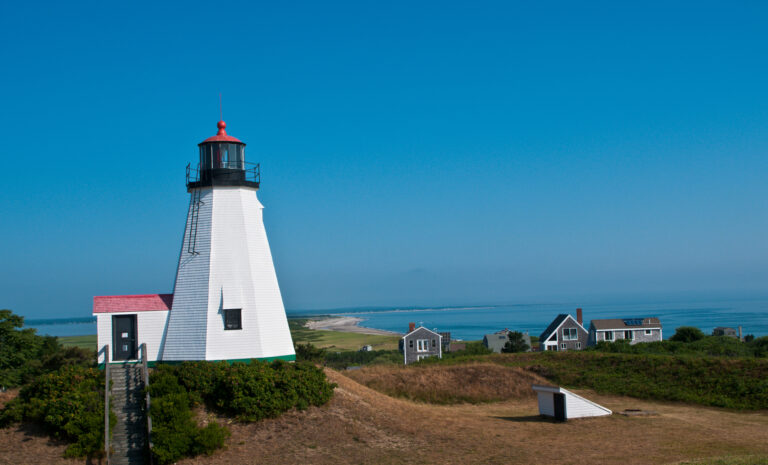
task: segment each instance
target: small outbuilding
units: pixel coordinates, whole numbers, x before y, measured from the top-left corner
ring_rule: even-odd
[[[559,421],[565,421],[569,419],[611,415],[611,410],[582,397],[561,387],[534,385],[532,387],[537,394],[539,410],[541,415],[554,418]]]

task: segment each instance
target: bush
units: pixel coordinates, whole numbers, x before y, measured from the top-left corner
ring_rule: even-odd
[[[525,341],[523,333],[516,331],[510,331],[508,334],[508,340],[502,350],[502,352],[508,353],[525,352],[529,350],[530,348],[529,344]]]
[[[254,360],[250,363],[204,362],[185,362],[177,366],[161,365],[151,374],[149,391],[152,401],[150,412],[153,423],[153,452],[160,463],[170,463],[186,456],[194,456],[202,453],[209,454],[222,447],[229,432],[225,427],[212,423],[201,429],[194,420],[191,409],[193,405],[203,403],[213,410],[246,422],[277,416],[292,408],[305,409],[311,405],[323,405],[331,398],[335,385],[328,383],[322,370],[307,362],[290,363],[279,360],[268,364]]]
[[[621,339],[614,342],[600,341],[595,347],[588,347],[586,351],[593,351],[615,353],[640,354],[663,354],[683,356],[703,356],[748,357],[761,357],[766,355],[768,351],[768,336],[761,343],[758,339],[750,343],[744,343],[733,337],[725,336],[706,336],[693,342],[665,341],[631,344],[626,340]]]
[[[549,353],[536,354],[517,354],[503,359],[507,364],[526,367],[558,384],[575,387],[593,389],[599,392],[631,396],[641,398],[689,402],[703,405],[741,409],[757,410],[768,408],[768,360],[753,358],[685,357],[666,355],[581,352]]]
[[[443,359],[454,359],[469,356],[476,356],[487,355],[493,353],[493,351],[489,349],[481,342],[467,342],[465,349],[446,353],[443,354]],[[428,360],[435,362],[438,360],[436,358],[434,361],[429,359],[423,359]]]
[[[300,361],[321,362],[324,358],[326,354],[325,349],[319,348],[310,343],[303,344],[295,344],[296,361]]]
[[[153,423],[152,439],[153,445],[152,452],[158,462],[162,464],[175,462],[184,457],[198,455],[202,453],[209,454],[222,447],[229,432],[226,428],[212,422],[205,428],[199,427],[193,417],[191,408],[193,404],[193,400],[185,388],[180,384],[173,367],[161,365],[152,375],[148,391],[151,397],[150,413]]]
[[[42,374],[58,370],[60,367],[68,365],[94,366],[95,352],[75,347],[64,349],[55,337],[37,335],[36,330],[31,328],[23,329],[24,318],[15,314],[8,309],[0,310],[0,387],[14,387],[29,383]]]
[[[337,369],[345,369],[351,366],[373,365],[380,364],[403,364],[403,355],[397,350],[377,350],[375,351],[360,351],[330,352],[325,355],[324,363],[328,366]]]
[[[0,414],[0,426],[23,421],[30,421],[40,424],[55,437],[70,443],[65,452],[66,457],[79,457],[103,454],[104,408],[104,373],[94,368],[86,368],[79,366],[66,366],[57,371],[40,376],[30,384],[22,388],[17,398],[8,403]],[[111,417],[110,422],[113,426],[116,419]]]
[[[696,341],[701,339],[705,337],[704,333],[698,328],[689,326],[683,326],[677,328],[674,335],[670,339],[671,341],[678,342],[683,342],[688,343]]]

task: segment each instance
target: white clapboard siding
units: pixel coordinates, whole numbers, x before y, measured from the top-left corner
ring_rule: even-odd
[[[206,341],[206,359],[211,360],[276,357],[294,354],[293,345],[262,217],[263,205],[258,201],[256,189],[238,187],[217,187],[214,191],[213,204],[208,331]],[[222,309],[241,309],[242,330],[224,330]]]
[[[209,282],[209,271],[211,236],[211,221],[213,206],[213,188],[205,188],[201,190],[195,245],[195,254],[190,254],[188,249],[192,226],[192,216],[194,205],[191,199],[179,259],[174,289],[173,303],[164,348],[161,356],[163,360],[171,361],[186,360],[205,360]]]
[[[262,217],[262,206],[257,197],[257,190],[249,187],[228,187],[203,188],[197,228],[196,256],[187,251],[191,224],[188,218],[175,286],[173,303],[162,360],[228,360],[293,356],[294,349]],[[224,330],[224,309],[241,309],[242,330]],[[189,217],[193,211],[190,205]]]
[[[532,389],[537,392],[540,415],[555,417],[554,404],[554,394],[558,393],[565,395],[565,415],[566,419],[611,415],[612,411],[609,409],[582,397],[561,387],[533,385]]]
[[[98,360],[99,365],[104,363],[104,354],[100,349],[109,343],[110,349],[108,356],[110,364],[112,361],[113,343],[112,336],[112,317],[120,315],[137,315],[137,337],[138,345],[145,343],[147,348],[147,356],[149,362],[154,362],[160,359],[160,354],[163,348],[163,341],[168,319],[169,311],[165,310],[159,311],[122,312],[108,313],[100,313],[96,314],[97,320],[97,346],[100,350]]]

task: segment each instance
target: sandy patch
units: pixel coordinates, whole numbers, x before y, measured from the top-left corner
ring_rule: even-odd
[[[389,331],[363,327],[358,325],[364,319],[355,317],[333,317],[314,320],[309,320],[305,325],[308,329],[358,333],[362,334],[377,335],[401,336],[400,333]]]

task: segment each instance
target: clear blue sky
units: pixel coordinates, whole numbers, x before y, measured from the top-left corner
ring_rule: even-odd
[[[92,295],[171,292],[188,202],[184,181],[184,166],[197,158],[197,143],[215,133],[220,91],[229,133],[247,142],[246,158],[263,166],[261,201],[281,287],[287,308],[532,302],[658,295],[767,295],[768,287],[768,9],[765,2],[517,2],[203,2],[9,2],[0,10],[0,134],[3,140],[0,209],[0,305],[30,317],[90,315]]]

